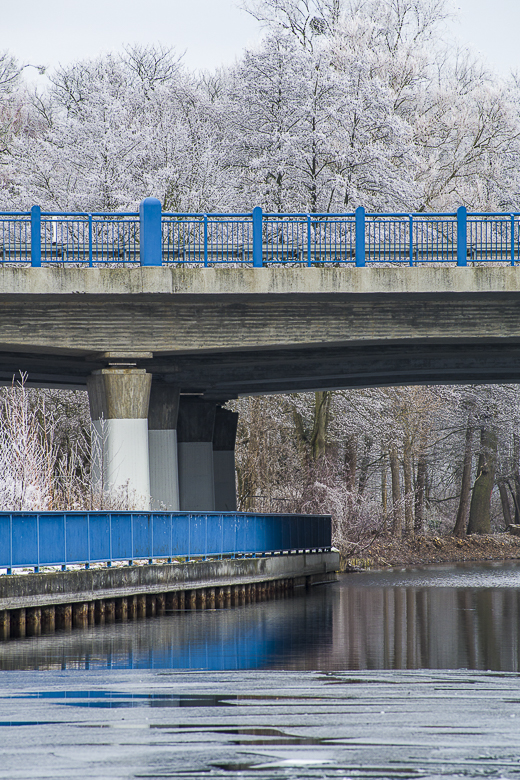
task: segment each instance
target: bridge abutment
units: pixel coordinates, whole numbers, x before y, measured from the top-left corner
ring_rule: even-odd
[[[127,368],[105,368],[92,373],[87,383],[95,445],[93,449],[95,456],[94,472],[98,475],[97,483],[103,491],[116,494],[127,490],[132,502],[143,509],[150,509],[150,485],[148,443],[148,413],[152,376],[143,369]]]
[[[159,510],[176,511],[180,510],[177,444],[177,422],[179,403],[179,389],[170,384],[153,379],[151,389],[148,419],[148,436],[150,479],[151,508]]]

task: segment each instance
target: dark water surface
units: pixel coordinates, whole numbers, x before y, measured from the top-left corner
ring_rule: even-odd
[[[518,672],[520,665],[520,563],[437,566],[412,570],[341,575],[338,583],[297,590],[287,598],[227,609],[172,613],[159,617],[0,643],[0,669],[168,669],[227,670],[282,669],[291,670],[468,669]]]
[[[507,563],[343,575],[336,584],[298,591],[294,597],[222,610],[174,613],[161,617],[0,643],[0,750],[0,780],[168,778],[238,778],[242,780],[386,778],[520,778],[520,565]]]

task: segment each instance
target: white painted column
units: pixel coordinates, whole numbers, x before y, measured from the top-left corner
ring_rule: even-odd
[[[214,511],[215,507],[213,452],[213,437],[216,403],[203,401],[200,397],[180,396],[177,428],[180,506],[181,511]]]
[[[127,500],[129,507],[146,510],[150,508],[150,490],[148,444],[148,409],[152,376],[142,369],[107,368],[95,372],[88,378],[88,390],[93,432],[94,471],[97,475],[97,485],[109,498],[113,498],[115,502]]]
[[[217,406],[215,421],[213,441],[213,458],[215,502],[215,511],[237,511],[236,484],[235,459],[235,445],[238,420],[238,413]]]
[[[178,462],[177,449],[177,421],[179,401],[179,390],[172,385],[153,379],[152,383],[148,419],[148,435],[151,505],[154,510],[178,511],[180,507],[179,496]]]

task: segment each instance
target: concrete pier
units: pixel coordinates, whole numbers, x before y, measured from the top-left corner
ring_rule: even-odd
[[[213,450],[213,440],[216,412],[216,402],[202,401],[199,397],[181,396],[179,406],[177,430],[180,504],[180,510],[199,511],[214,511],[215,505]]]
[[[213,458],[215,511],[237,511],[235,468],[235,445],[239,414],[218,406],[216,410],[213,437]]]
[[[87,383],[90,407],[96,444],[98,483],[102,490],[117,494],[128,490],[130,501],[140,508],[150,509],[150,485],[148,447],[148,411],[152,376],[143,369],[127,368],[108,368],[93,372]]]
[[[180,510],[177,447],[177,422],[179,403],[179,389],[172,385],[154,379],[152,383],[148,416],[148,432],[151,508],[158,510],[176,511]]]

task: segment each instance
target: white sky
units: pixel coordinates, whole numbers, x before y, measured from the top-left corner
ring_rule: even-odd
[[[0,49],[7,49],[21,61],[51,67],[112,50],[120,50],[125,43],[161,43],[174,46],[179,53],[186,51],[185,62],[192,68],[209,68],[233,61],[243,48],[259,39],[260,31],[255,20],[237,7],[237,0],[124,0],[4,0],[1,17],[2,35]],[[520,69],[520,0],[450,0],[459,15],[459,21],[452,23],[454,31],[461,42],[471,45],[484,56],[490,66],[506,76],[511,69]]]

